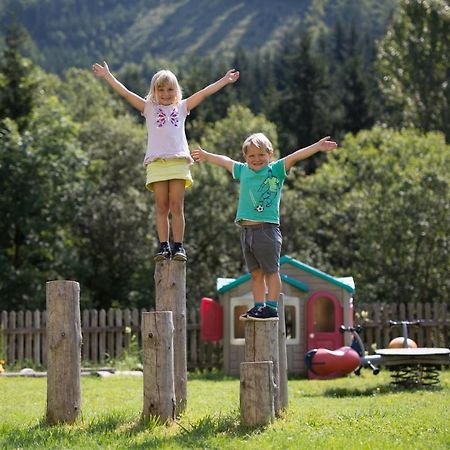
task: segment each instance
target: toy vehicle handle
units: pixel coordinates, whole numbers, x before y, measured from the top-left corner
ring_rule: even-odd
[[[358,325],[354,327],[348,326],[350,327],[344,327],[346,326],[342,325],[339,327],[339,331],[342,333],[349,332],[354,333],[352,332],[360,333],[362,328],[360,325]]]

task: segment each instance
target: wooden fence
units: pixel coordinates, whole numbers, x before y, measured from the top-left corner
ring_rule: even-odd
[[[140,351],[141,345],[141,316],[145,309],[129,309],[89,310],[85,309],[81,313],[81,320],[83,340],[82,351],[82,359],[83,365],[91,364],[104,364],[111,360],[115,360],[124,356],[124,352]],[[30,363],[46,366],[46,311],[2,311],[0,321],[0,360],[3,356],[7,363],[22,365]],[[200,333],[199,312],[195,309],[187,309],[187,361],[189,370],[198,369],[211,369],[215,367],[221,367],[222,346],[220,342],[204,342],[200,340]]]
[[[443,303],[407,304],[391,305],[379,303],[359,305],[355,312],[355,323],[364,326],[361,335],[368,351],[372,353],[378,348],[385,348],[391,339],[401,335],[401,327],[389,327],[388,320],[424,320],[420,327],[410,327],[409,336],[421,347],[450,347],[450,312],[448,306]],[[103,364],[121,357],[124,352],[141,348],[140,321],[143,310],[133,309],[110,309],[106,310],[83,310],[81,315],[83,339],[82,354],[83,365],[92,364]],[[46,366],[46,311],[2,311],[0,321],[0,358],[6,359],[7,363],[23,365],[28,362]],[[191,308],[187,312],[187,361],[189,370],[218,368],[222,368],[222,343],[205,343],[200,340],[199,310]]]

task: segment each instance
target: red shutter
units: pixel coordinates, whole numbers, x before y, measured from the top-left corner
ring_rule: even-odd
[[[212,299],[204,297],[201,301],[200,316],[200,320],[201,340],[208,342],[209,341],[218,341],[222,339],[223,335],[223,310],[220,304]]]

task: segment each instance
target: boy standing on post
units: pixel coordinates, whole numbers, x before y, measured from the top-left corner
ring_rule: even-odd
[[[226,156],[210,153],[200,148],[195,149],[192,153],[194,160],[200,162],[205,161],[227,169],[240,183],[240,189],[237,212],[235,221],[241,228],[240,237],[242,250],[247,267],[251,275],[253,296],[255,304],[252,308],[240,317],[241,320],[269,320],[278,318],[277,304],[281,290],[281,280],[279,271],[282,240],[280,229],[279,210],[282,187],[288,171],[296,162],[307,158],[320,151],[333,151],[337,146],[336,142],[330,140],[328,136],[309,146],[298,150],[279,160],[272,161],[274,151],[271,141],[262,133],[251,134],[244,142],[242,147],[245,163],[238,162]]]

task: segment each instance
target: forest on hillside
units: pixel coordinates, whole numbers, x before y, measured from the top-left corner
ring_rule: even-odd
[[[372,5],[378,2],[343,0],[332,2],[316,0],[298,22],[289,27],[274,48],[232,49],[228,58],[219,58],[215,53],[190,55],[189,60],[156,58],[149,53],[139,60],[121,60],[119,52],[109,63],[114,74],[138,95],[146,96],[151,76],[163,63],[177,74],[186,97],[222,76],[230,66],[240,69],[241,79],[208,99],[188,117],[187,132],[191,148],[197,144],[210,151],[238,159],[243,139],[253,132],[262,131],[272,140],[280,157],[330,134],[340,144],[336,152],[307,159],[292,170],[283,191],[281,219],[284,253],[334,276],[354,276],[356,287],[355,301],[431,301],[448,301],[450,282],[448,277],[450,216],[449,83],[450,10],[445,0],[401,0],[394,15],[384,14],[384,28],[378,14],[362,14],[374,24],[358,19],[357,4]],[[144,188],[143,159],[147,134],[142,118],[81,64],[67,65],[63,72],[43,54],[59,70],[51,71],[32,57],[38,48],[29,29],[14,21],[5,31],[0,70],[0,309],[41,308],[45,305],[45,280],[60,278],[78,280],[82,287],[82,307],[148,306],[153,304],[153,255],[156,245],[153,198]],[[187,302],[196,305],[202,296],[215,296],[216,278],[241,276],[245,271],[234,219],[238,187],[221,168],[197,164],[193,166],[194,186],[186,195]],[[19,0],[24,10],[38,5],[52,5],[52,1]]]

